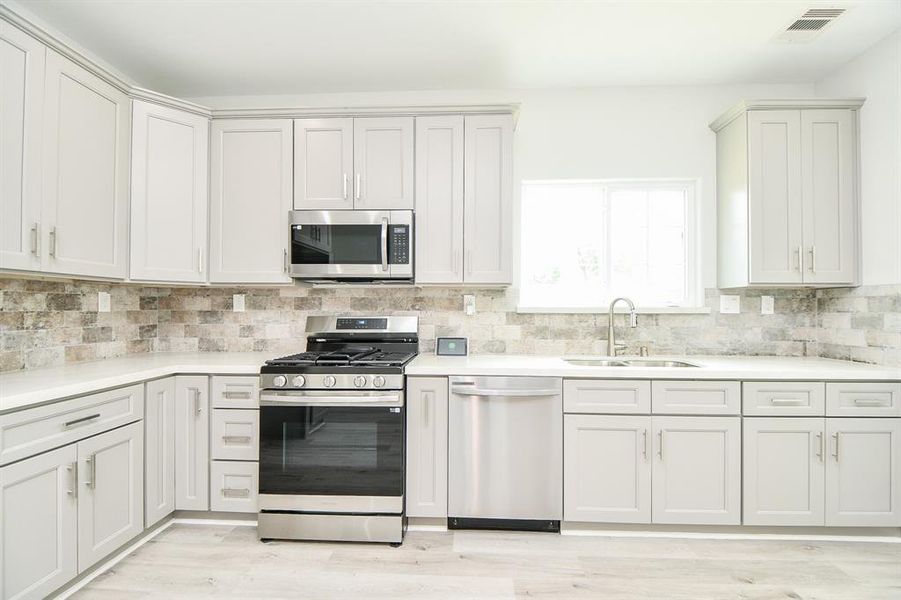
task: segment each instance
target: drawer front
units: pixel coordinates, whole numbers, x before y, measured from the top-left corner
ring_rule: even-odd
[[[212,461],[210,467],[211,492],[210,507],[212,511],[251,513],[258,512],[258,462]]]
[[[871,382],[867,383],[850,382],[846,383],[826,383],[826,416],[887,416],[894,417],[901,416],[901,383],[895,382]]]
[[[652,413],[657,414],[686,415],[739,415],[741,408],[741,386],[739,382],[727,381],[652,381]]]
[[[211,407],[216,408],[239,408],[254,409],[259,407],[259,376],[212,376],[211,381]]]
[[[651,381],[629,380],[591,380],[565,379],[563,385],[564,413],[610,414],[650,414],[651,406]]]
[[[823,416],[825,412],[825,402],[826,388],[824,383],[820,382],[744,382],[742,391],[743,414],[755,416]]]
[[[0,464],[5,464],[109,430],[142,419],[144,411],[144,384],[110,390],[0,416]]]
[[[254,461],[258,459],[259,424],[259,410],[252,410],[213,409],[211,419],[211,455],[213,459],[232,460],[245,460]]]

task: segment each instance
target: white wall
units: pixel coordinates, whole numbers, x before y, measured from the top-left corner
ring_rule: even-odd
[[[702,282],[705,287],[715,287],[715,136],[707,124],[742,98],[784,98],[813,96],[813,84],[779,85],[652,87],[619,87],[567,90],[527,90],[326,94],[284,97],[231,97],[193,98],[197,103],[215,108],[257,107],[286,107],[385,106],[443,104],[522,103],[515,140],[517,180],[579,178],[697,178],[700,182],[699,194],[702,226]]]
[[[863,261],[862,284],[868,285],[901,283],[901,31],[897,31],[815,85],[816,95],[842,97],[867,97],[860,113],[862,245]]]

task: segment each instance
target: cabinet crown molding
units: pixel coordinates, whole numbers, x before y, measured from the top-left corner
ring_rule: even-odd
[[[808,99],[760,99],[742,100],[723,113],[716,119],[709,124],[709,128],[715,132],[719,131],[744,112],[755,110],[780,110],[803,109],[839,109],[858,110],[865,102],[867,98],[810,98]]]

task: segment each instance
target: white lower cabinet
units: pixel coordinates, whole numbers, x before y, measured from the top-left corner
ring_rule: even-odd
[[[651,523],[651,465],[649,453],[651,418],[639,416],[613,416],[570,414],[564,416],[564,521],[631,523]]]
[[[214,511],[252,513],[258,511],[258,463],[247,461],[225,461],[215,460],[210,463],[211,492],[210,497],[210,509]]]
[[[744,500],[743,524],[752,525],[821,526],[825,524],[825,483],[824,450],[826,421],[822,418],[745,418],[743,426],[743,496]]]
[[[446,518],[447,513],[448,421],[448,379],[443,377],[414,377],[407,380],[406,443],[407,460],[406,473],[406,516],[413,517]]]
[[[741,521],[741,421],[739,417],[653,417],[652,422],[655,440],[652,479],[652,519],[654,523],[738,525]]]
[[[83,440],[77,444],[78,462],[78,571],[82,572],[144,530],[143,499],[143,468],[143,423],[138,422]]]
[[[44,598],[78,574],[78,501],[76,495],[76,444],[70,445],[0,468],[0,579],[0,598],[9,599]]]
[[[176,376],[175,381],[175,423],[174,427],[175,449],[175,510],[199,510],[204,511],[209,509],[209,430],[210,424],[209,379],[205,376]]]
[[[826,526],[901,526],[901,419],[889,418],[828,418],[826,422],[828,453],[826,460]]]
[[[145,527],[150,527],[155,524],[175,510],[175,407],[176,387],[175,376],[147,382],[145,392],[145,416],[144,420],[145,434],[145,467],[144,471],[145,489]]]

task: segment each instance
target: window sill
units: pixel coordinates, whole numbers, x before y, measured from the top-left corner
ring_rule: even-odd
[[[591,314],[608,313],[609,306],[600,306],[598,307],[579,307],[571,308],[517,307],[515,313],[536,314]],[[713,310],[709,307],[636,307],[636,314],[710,314]],[[618,314],[623,313],[629,313],[627,309],[620,305],[613,311]]]

